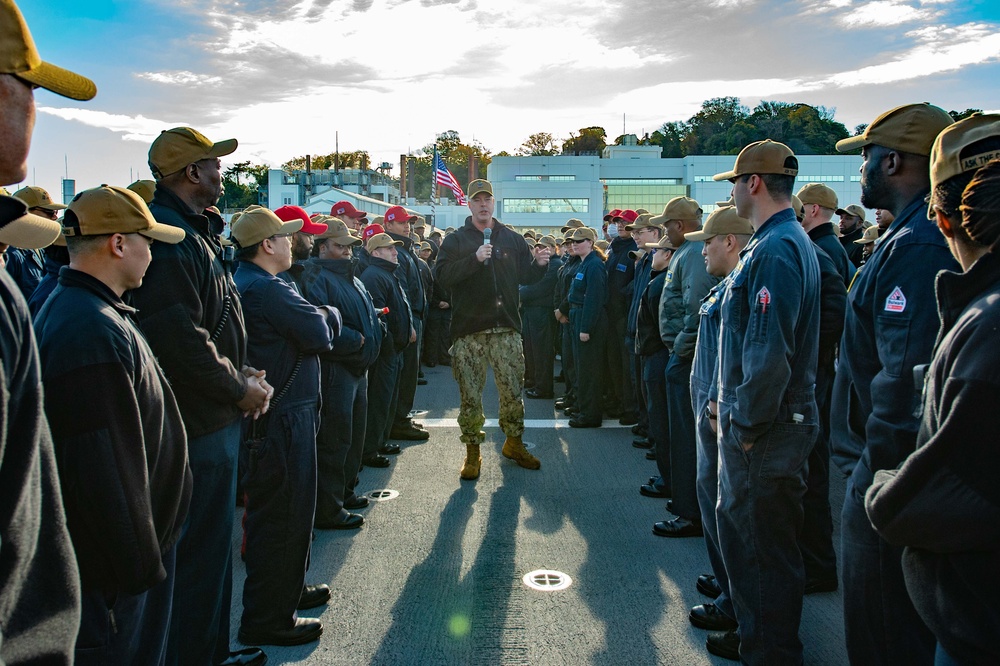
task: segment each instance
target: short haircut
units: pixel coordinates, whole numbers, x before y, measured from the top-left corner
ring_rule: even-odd
[[[996,215],[1000,207],[1000,159],[994,159],[976,172],[964,192],[961,201],[962,227],[971,240],[980,247],[994,247],[1000,238],[1000,215]]]
[[[262,241],[246,247],[238,247],[235,252],[235,259],[242,261],[249,261],[256,257],[261,246]]]
[[[761,179],[765,186],[772,201],[781,201],[790,199],[793,191],[795,180],[795,176],[780,174],[745,174],[739,177],[742,182],[746,182],[752,175],[756,175]]]
[[[67,250],[70,256],[93,253],[101,248],[113,234],[100,234],[83,236],[73,235],[65,237],[67,244]]]

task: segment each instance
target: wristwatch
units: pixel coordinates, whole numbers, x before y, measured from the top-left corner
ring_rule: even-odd
[[[708,419],[713,420],[718,420],[718,414],[712,411],[710,407],[707,404],[705,410],[705,415]]]

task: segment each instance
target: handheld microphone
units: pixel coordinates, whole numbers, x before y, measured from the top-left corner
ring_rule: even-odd
[[[484,240],[484,245],[491,245],[491,236],[492,230],[488,227],[483,230]],[[489,266],[490,262],[490,258],[488,258],[483,262],[485,266]]]

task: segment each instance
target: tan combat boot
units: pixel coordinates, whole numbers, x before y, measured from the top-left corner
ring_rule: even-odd
[[[482,461],[480,453],[480,445],[476,444],[467,444],[467,454],[463,465],[460,472],[460,478],[466,480],[474,480],[478,478]]]
[[[540,461],[527,451],[520,436],[507,436],[501,453],[505,457],[513,460],[521,467],[534,470],[540,469]]]

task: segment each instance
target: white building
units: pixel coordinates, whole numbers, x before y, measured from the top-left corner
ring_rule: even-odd
[[[616,209],[644,208],[655,214],[661,213],[667,201],[676,196],[689,196],[700,202],[706,215],[720,202],[729,199],[732,185],[726,181],[714,182],[711,176],[733,169],[736,155],[692,156],[680,158],[661,158],[659,146],[608,146],[602,156],[495,157],[488,167],[488,178],[492,183],[497,204],[496,216],[506,224],[523,230],[529,228],[548,232],[557,231],[569,218],[578,218],[592,228],[601,229],[605,212]],[[841,206],[860,202],[860,155],[798,155],[799,169],[795,190],[808,182],[821,182],[831,187],[837,194]]]

